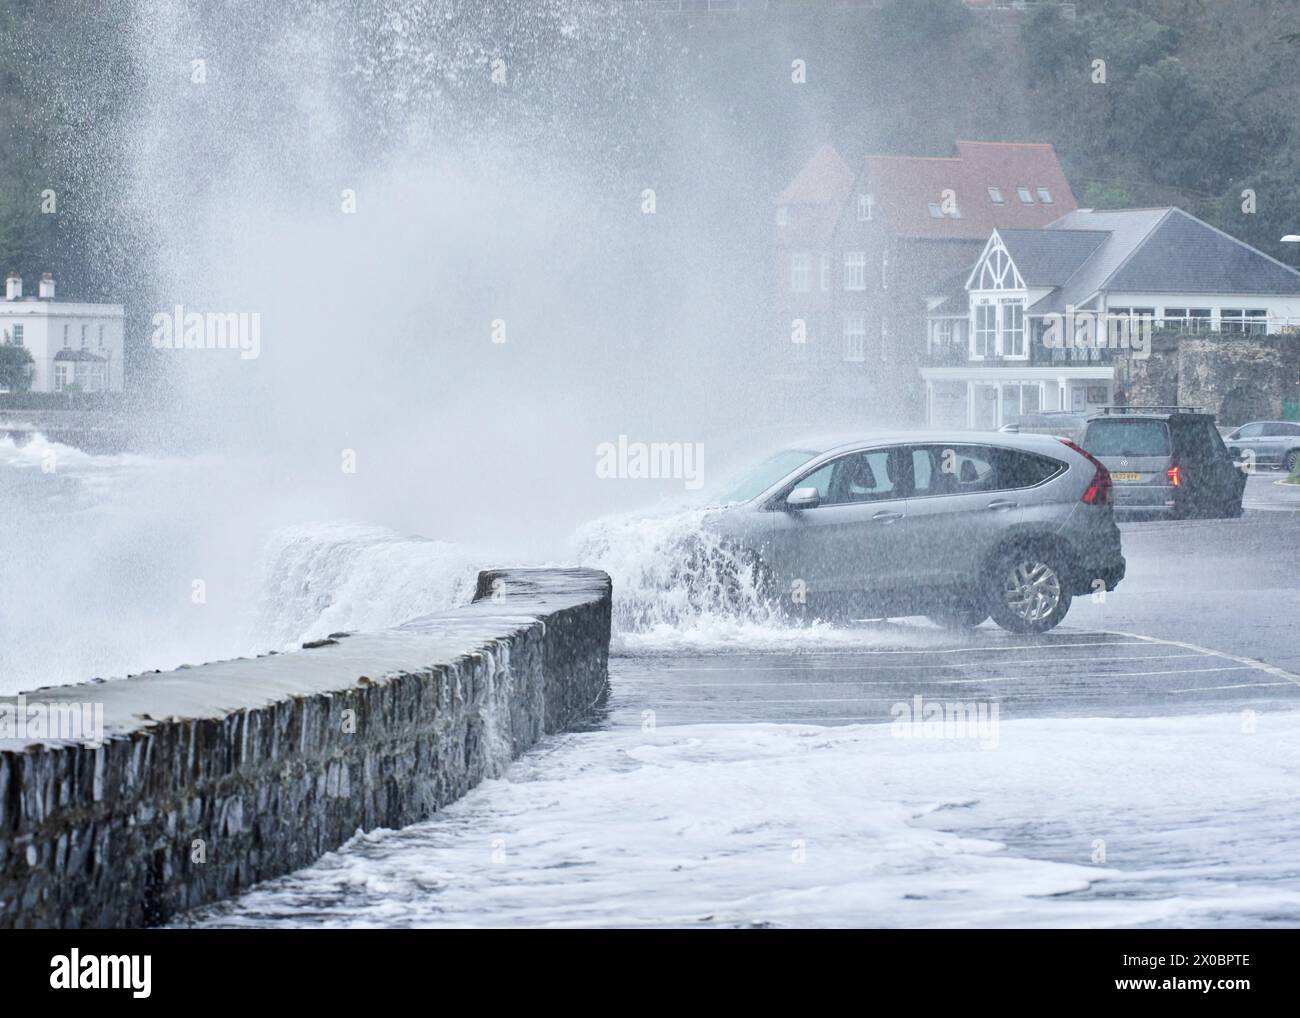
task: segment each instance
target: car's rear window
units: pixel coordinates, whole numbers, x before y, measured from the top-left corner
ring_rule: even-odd
[[[1105,419],[1089,422],[1083,442],[1084,448],[1094,456],[1169,456],[1171,451],[1168,427],[1164,421],[1148,419]]]

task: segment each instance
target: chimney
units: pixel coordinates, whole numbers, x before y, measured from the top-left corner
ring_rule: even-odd
[[[39,285],[39,298],[42,300],[48,300],[53,301],[55,296],[55,282],[51,272],[45,272],[42,276]]]
[[[21,299],[22,295],[22,278],[16,272],[11,272],[6,276],[5,299],[11,301]]]

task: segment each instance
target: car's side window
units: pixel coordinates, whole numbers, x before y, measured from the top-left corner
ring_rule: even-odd
[[[830,488],[831,478],[837,461],[833,461],[824,465],[798,481],[794,487],[799,488],[811,487],[816,488],[822,504],[826,501]]]
[[[1262,436],[1264,425],[1257,423],[1246,425],[1239,429],[1235,437],[1241,439],[1257,437]]]
[[[902,493],[892,468],[890,450],[871,450],[848,454],[818,468],[797,482],[794,487],[816,487],[821,500],[820,505],[839,505],[901,497]]]
[[[913,494],[918,497],[955,494],[992,490],[995,478],[991,450],[985,447],[932,445],[913,448],[911,456],[913,468]]]
[[[1045,456],[1013,450],[979,446],[933,445],[911,448],[914,497],[962,494],[1030,487],[1038,484],[1063,469],[1062,463]]]

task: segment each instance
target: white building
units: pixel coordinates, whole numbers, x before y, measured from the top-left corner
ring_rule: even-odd
[[[1042,229],[995,229],[957,293],[933,300],[928,314],[930,365],[920,371],[926,387],[927,422],[932,426],[994,428],[1013,422],[1023,413],[1057,410],[1086,413],[1112,401],[1140,352],[1128,340],[1139,326],[1232,336],[1294,331],[1300,327],[1300,273],[1177,208],[1107,210],[1076,209]],[[1075,341],[1084,325],[1104,340],[1100,344]]]
[[[122,391],[123,387],[124,310],[122,305],[55,301],[55,282],[48,272],[40,280],[37,297],[23,296],[23,279],[11,272],[5,280],[4,300],[0,302],[0,342],[25,347],[33,358],[32,392],[61,392],[74,386],[82,392]]]

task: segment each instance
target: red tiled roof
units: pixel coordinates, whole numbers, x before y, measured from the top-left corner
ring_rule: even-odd
[[[1051,144],[958,141],[956,157],[925,157],[894,155],[867,155],[863,165],[864,189],[872,193],[896,235],[927,239],[986,240],[994,228],[1039,228],[1074,210],[1078,206]],[[823,146],[776,199],[777,205],[816,206],[811,223],[805,219],[804,228],[819,236],[832,229],[856,183],[853,172],[832,146]],[[944,190],[953,190],[961,217],[932,218],[929,203],[942,203]],[[987,188],[999,187],[1004,201],[1000,206],[992,201]],[[1028,187],[1033,203],[1021,203],[1017,188]],[[1037,190],[1046,187],[1053,200],[1050,204],[1041,201]]]
[[[854,184],[855,174],[848,164],[831,145],[823,145],[809,160],[790,184],[777,196],[775,203],[779,205],[808,204],[833,204],[838,206],[847,196]]]
[[[865,178],[895,232],[901,236],[935,239],[986,239],[994,228],[1040,228],[1078,207],[1051,144],[957,141],[958,156],[941,158],[869,155],[865,159]],[[936,219],[930,214],[929,203],[942,203],[945,189],[954,192],[961,219],[946,215]],[[1022,203],[1018,188],[1028,187],[1033,203]],[[994,203],[987,189],[998,187],[1004,203]],[[1053,202],[1044,203],[1037,192],[1040,187],[1048,190]]]

